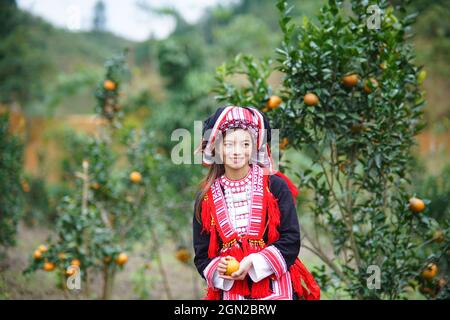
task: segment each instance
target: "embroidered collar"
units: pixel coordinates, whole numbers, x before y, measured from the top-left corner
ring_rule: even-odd
[[[248,171],[248,172],[246,176],[242,178],[237,180],[233,180],[226,177],[224,173],[220,178],[220,183],[224,186],[231,187],[238,186],[242,186],[250,182],[252,177],[252,167],[254,166],[251,166]]]
[[[264,177],[262,168],[258,165],[253,165],[247,178],[251,180],[251,199],[248,228],[247,227],[247,237],[254,237],[258,236],[261,228],[261,225],[264,219],[263,214],[263,179]],[[225,198],[220,185],[221,179],[217,179],[211,188],[212,195],[215,208],[215,218],[219,232],[224,241],[229,241],[234,238],[240,238],[232,226],[229,213],[225,202]]]

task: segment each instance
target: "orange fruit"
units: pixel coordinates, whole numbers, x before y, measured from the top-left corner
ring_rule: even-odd
[[[319,98],[313,93],[307,93],[304,97],[304,103],[309,106],[316,106],[319,102]]]
[[[338,167],[340,172],[345,173],[345,171],[350,162],[349,160],[345,160],[344,162],[340,163]]]
[[[43,268],[45,271],[49,272],[53,270],[54,270],[55,266],[55,264],[51,262],[45,262]]]
[[[78,266],[78,268],[81,264],[80,260],[78,259],[74,259],[71,261],[71,265],[76,266]]]
[[[48,249],[45,245],[41,244],[38,248],[38,250],[42,252],[42,253],[47,251]]]
[[[378,87],[378,83],[376,79],[372,78],[371,77],[368,81],[367,79],[364,85],[364,89],[363,87],[364,92],[369,93],[373,92],[372,91],[372,90],[369,86],[369,81],[371,82],[372,86],[376,89]]]
[[[130,175],[130,180],[134,183],[139,183],[141,181],[142,177],[140,173],[136,171],[133,171]]]
[[[409,200],[409,208],[412,212],[417,213],[418,213],[424,210],[425,209],[425,205],[424,201],[418,198],[417,198],[414,197]]]
[[[280,143],[280,148],[281,150],[285,150],[286,147],[289,143],[289,141],[287,137],[286,137],[282,139]]]
[[[443,231],[442,230],[438,230],[434,232],[433,237],[433,241],[438,242],[436,243],[440,243],[444,241],[445,240],[445,236]]]
[[[364,131],[364,125],[361,123],[353,123],[351,127],[351,131],[354,133],[362,133],[360,132]]]
[[[42,257],[42,252],[39,250],[35,250],[33,254],[34,259],[41,259]]]
[[[176,254],[176,258],[180,261],[184,263],[186,263],[190,260],[191,256],[189,252],[186,248],[182,248],[178,250],[177,250]]]
[[[104,89],[110,91],[114,90],[116,87],[116,86],[115,82],[114,82],[110,80],[105,80],[103,84]]]
[[[227,268],[225,274],[226,275],[230,275],[238,270],[239,270],[240,263],[234,258],[227,260]]]
[[[436,264],[432,263],[431,263],[422,271],[421,275],[423,279],[429,280],[433,279],[437,274],[438,272],[438,268]]]
[[[65,257],[65,253],[61,252],[59,254],[58,252],[58,257],[60,260],[64,260],[66,256]]]
[[[267,102],[267,107],[272,110],[277,108],[282,102],[282,100],[279,96],[273,95],[275,96],[271,96]]]
[[[97,182],[95,182],[91,184],[91,187],[96,190],[98,190],[100,188],[100,184]]]
[[[358,84],[359,78],[357,74],[350,74],[345,76],[342,79],[343,85],[348,88],[351,88]]]
[[[22,184],[22,188],[25,193],[28,193],[30,191],[30,187],[27,181],[23,181]]]
[[[119,265],[124,265],[128,260],[128,256],[124,253],[123,252],[119,254],[116,259],[116,263]]]
[[[72,268],[70,268],[66,270],[66,274],[67,276],[71,276],[75,274],[76,274],[76,269]]]

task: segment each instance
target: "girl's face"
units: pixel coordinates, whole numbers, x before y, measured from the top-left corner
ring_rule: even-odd
[[[250,134],[247,130],[241,129],[232,129],[227,132],[223,140],[222,151],[222,157],[225,166],[235,170],[240,169],[245,166],[249,164],[251,158],[253,146],[253,142]]]

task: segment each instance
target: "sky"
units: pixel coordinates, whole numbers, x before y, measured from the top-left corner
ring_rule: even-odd
[[[139,7],[137,3],[140,1],[157,8],[166,7],[172,7],[182,14],[183,18],[190,23],[196,22],[202,15],[206,8],[213,7],[219,3],[230,3],[238,1],[236,0],[123,0],[103,0],[106,6],[106,29],[111,32],[131,40],[140,41],[148,39],[151,34],[157,38],[163,38],[169,35],[175,26],[175,22],[171,17],[165,16],[161,16],[147,12]],[[60,27],[73,31],[77,31],[90,30],[92,26],[93,14],[93,8],[98,0],[17,0],[18,6],[23,9],[43,18],[54,25]]]

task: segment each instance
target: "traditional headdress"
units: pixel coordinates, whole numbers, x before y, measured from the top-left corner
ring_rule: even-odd
[[[269,122],[266,116],[255,108],[249,107],[228,106],[217,109],[215,113],[204,121],[202,133],[202,141],[196,152],[202,151],[202,163],[206,166],[211,166],[215,160],[215,148],[217,140],[220,134],[225,132],[230,129],[240,128],[248,130],[253,137],[257,147],[256,154],[256,162],[265,169],[264,174],[274,174],[273,169],[274,165],[270,150],[271,134],[271,130]]]

